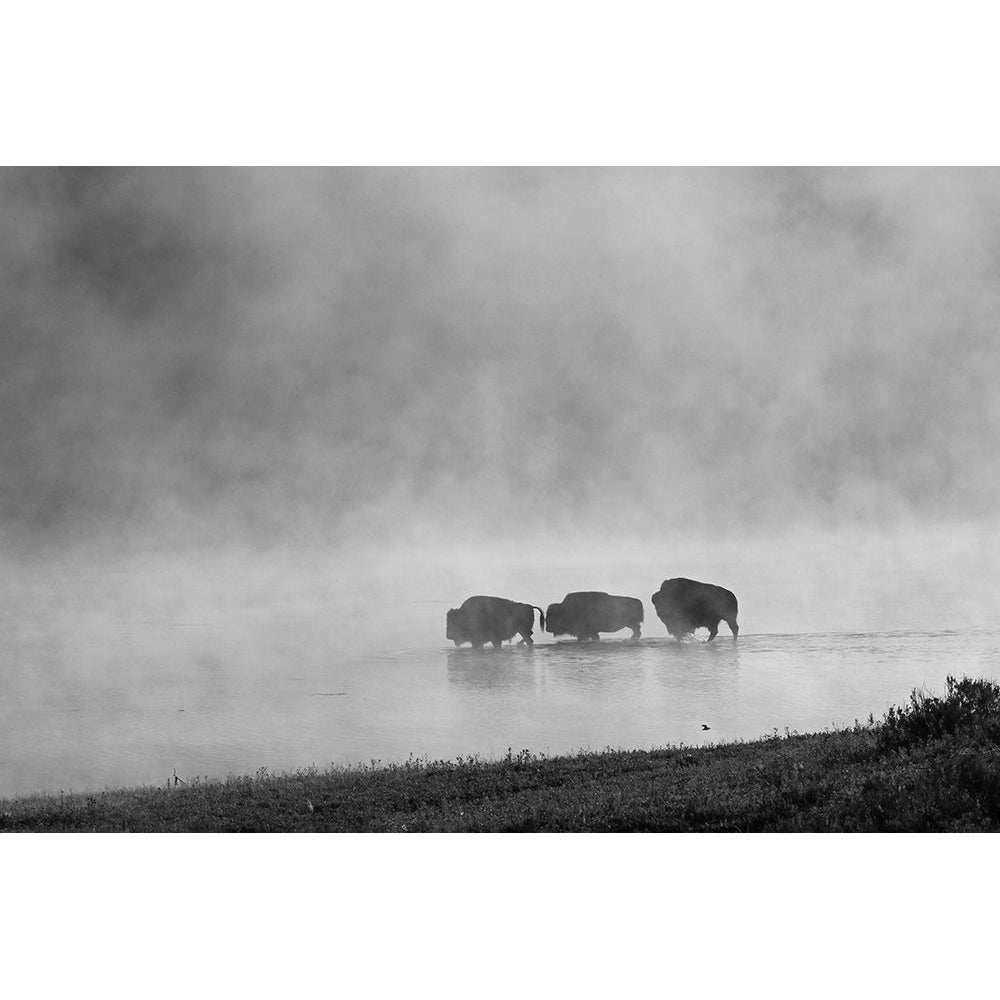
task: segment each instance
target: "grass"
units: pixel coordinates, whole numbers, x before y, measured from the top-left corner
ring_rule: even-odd
[[[1000,829],[1000,687],[993,681],[949,678],[943,698],[914,690],[908,705],[891,709],[884,719],[820,734],[793,734],[699,748],[671,747],[647,751],[610,750],[549,758],[523,751],[492,762],[473,757],[447,761],[410,760],[403,763],[272,774],[262,768],[255,776],[196,782],[186,787],[110,790],[95,794],[32,796],[0,801],[0,831],[403,831],[990,831]]]

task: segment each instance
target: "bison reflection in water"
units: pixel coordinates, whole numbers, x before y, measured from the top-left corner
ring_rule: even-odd
[[[644,616],[642,602],[636,598],[610,595],[603,592],[574,592],[567,595],[561,603],[550,605],[546,612],[547,630],[554,635],[573,635],[580,641],[590,639],[599,640],[601,632],[614,632],[626,627],[633,629],[631,639],[639,639]]]
[[[734,643],[737,639],[739,630],[737,622],[738,605],[736,596],[725,588],[684,578],[664,579],[659,591],[652,595],[651,599],[658,616],[666,626],[669,633],[678,639],[693,632],[700,626],[709,629],[709,642],[716,637],[720,620],[725,620],[732,631]]]
[[[447,612],[446,635],[457,646],[464,642],[470,642],[474,648],[480,648],[488,641],[498,648],[507,640],[520,632],[523,643],[533,644],[532,636],[535,610],[539,611],[541,629],[545,629],[545,617],[539,607],[498,597],[477,595],[469,598],[457,609],[451,609]]]

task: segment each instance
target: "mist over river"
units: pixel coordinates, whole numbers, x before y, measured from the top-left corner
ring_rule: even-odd
[[[956,527],[935,534],[791,536],[700,543],[639,538],[620,543],[469,547],[443,544],[379,552],[357,549],[332,555],[174,553],[108,560],[83,555],[42,566],[8,565],[4,573],[0,619],[0,795],[165,783],[176,773],[184,780],[342,763],[505,754],[509,747],[553,754],[586,748],[655,746],[754,738],[787,728],[805,733],[878,715],[922,684],[941,691],[947,673],[1000,677],[996,534]],[[585,645],[537,633],[534,647],[456,648],[444,638],[445,612],[473,593],[493,593],[546,606],[573,589],[601,589],[642,598],[647,613],[640,642],[627,642],[628,630]],[[725,626],[711,645],[702,631],[683,644],[670,639],[648,600],[665,575],[686,575],[731,586],[740,599],[741,638],[734,645]]]
[[[914,686],[996,670],[998,587],[1000,170],[947,168],[344,167],[294,168],[0,168],[0,794],[143,783],[357,761],[657,745],[849,724],[905,700]],[[446,643],[445,612],[478,593],[545,606],[578,589],[642,598],[646,617],[641,642],[579,647],[541,635],[535,647],[476,653]],[[718,583],[739,597],[740,641],[674,643],[649,602],[665,577]]]

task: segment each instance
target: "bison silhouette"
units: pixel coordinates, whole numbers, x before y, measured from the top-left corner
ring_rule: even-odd
[[[731,630],[735,642],[738,636],[739,628],[737,621],[738,604],[736,596],[725,588],[684,578],[664,579],[659,591],[652,595],[651,599],[658,615],[671,635],[678,639],[693,632],[700,626],[709,629],[709,641],[713,640],[717,634],[720,621],[725,620]]]
[[[487,642],[491,642],[496,649],[504,642],[520,632],[524,644],[533,645],[534,611],[538,609],[543,632],[545,627],[545,617],[540,607],[492,596],[477,595],[469,598],[457,609],[449,609],[446,618],[446,636],[458,646],[463,642],[470,642],[474,648],[480,648]]]
[[[599,640],[601,632],[614,632],[626,627],[632,628],[632,639],[639,639],[644,616],[642,602],[636,598],[610,595],[604,592],[574,592],[566,595],[562,602],[549,605],[546,612],[547,630],[554,635],[573,635],[580,641],[590,639]]]

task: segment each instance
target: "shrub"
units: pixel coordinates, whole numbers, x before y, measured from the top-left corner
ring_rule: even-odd
[[[950,674],[946,680],[946,694],[940,697],[916,689],[911,693],[909,706],[890,708],[881,725],[879,733],[879,749],[897,749],[941,739],[960,731],[965,735],[987,742],[996,742],[1000,734],[1000,686],[994,681],[964,677],[960,681]]]

